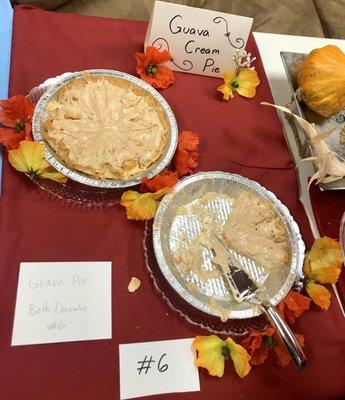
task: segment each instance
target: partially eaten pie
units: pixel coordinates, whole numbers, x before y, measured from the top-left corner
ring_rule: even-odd
[[[272,203],[257,196],[248,191],[244,191],[235,199],[233,212],[229,216],[225,226],[224,233],[227,242],[229,246],[236,251],[252,259],[267,269],[279,268],[287,264],[289,260],[285,229],[281,220],[273,208]]]
[[[126,179],[146,169],[160,157],[167,143],[168,127],[164,112],[153,96],[143,89],[121,78],[105,76],[92,76],[86,73],[82,78],[73,80],[66,84],[57,92],[56,97],[47,104],[48,116],[45,122],[44,130],[44,138],[63,162],[70,168],[100,179]]]

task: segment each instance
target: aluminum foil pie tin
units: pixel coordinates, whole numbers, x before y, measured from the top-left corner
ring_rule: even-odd
[[[58,171],[72,180],[89,186],[112,189],[117,188],[124,188],[140,184],[143,177],[152,178],[164,169],[170,162],[176,150],[178,138],[178,130],[175,117],[168,103],[153,87],[142,80],[129,74],[118,71],[102,69],[92,69],[90,70],[69,73],[65,73],[60,76],[49,79],[29,94],[29,97],[37,101],[37,103],[34,114],[32,127],[34,140],[42,144],[45,150],[45,157],[48,163]],[[168,134],[167,143],[160,157],[145,170],[127,179],[116,179],[112,180],[104,179],[97,179],[79,171],[70,168],[61,160],[43,137],[42,130],[42,122],[48,117],[47,105],[62,86],[73,80],[82,78],[84,72],[94,76],[103,76],[120,78],[129,82],[147,91],[156,101],[160,106],[165,116],[168,127]]]
[[[236,198],[242,191],[249,191],[258,196],[270,201],[276,214],[280,218],[285,230],[285,237],[288,249],[289,261],[284,267],[274,269],[269,272],[249,258],[237,253],[230,249],[233,258],[257,283],[262,284],[261,299],[268,302],[274,306],[282,300],[291,288],[296,278],[302,275],[305,246],[298,227],[286,206],[281,203],[274,194],[263,187],[258,183],[238,175],[222,172],[202,172],[182,180],[162,200],[156,214],[153,225],[153,245],[158,264],[165,278],[176,292],[187,302],[198,309],[212,315],[218,315],[214,308],[214,302],[224,310],[228,311],[228,318],[236,319],[253,317],[262,314],[261,307],[247,302],[238,303],[234,298],[226,283],[225,279],[221,276],[206,280],[201,280],[198,276],[191,272],[187,275],[181,273],[175,262],[176,258],[174,254],[179,251],[181,245],[188,247],[188,243],[200,232],[200,221],[195,207],[206,207],[214,213],[215,217],[213,224],[222,229],[233,208],[232,199]],[[211,271],[216,267],[211,263],[212,253],[208,248],[202,248],[202,264],[201,268],[205,271]],[[216,193],[218,198],[204,202],[204,198],[206,193]],[[184,210],[181,216],[181,205]]]

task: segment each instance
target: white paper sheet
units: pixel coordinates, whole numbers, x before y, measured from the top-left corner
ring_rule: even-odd
[[[30,263],[21,262],[20,269],[15,314],[12,338],[12,345],[21,345],[60,342],[78,341],[111,338],[111,262],[52,262]]]
[[[120,377],[120,396],[121,400],[157,394],[180,392],[200,391],[200,386],[198,369],[195,364],[196,355],[192,349],[192,345],[193,339],[187,339],[171,340],[126,344],[119,345]]]
[[[253,21],[251,18],[203,9],[195,8],[177,4],[156,1],[152,12],[145,39],[145,48],[151,44],[162,50],[168,50],[174,59],[166,64],[169,68],[178,71],[218,77],[226,72],[234,69],[235,65],[232,56],[237,49],[244,51]]]

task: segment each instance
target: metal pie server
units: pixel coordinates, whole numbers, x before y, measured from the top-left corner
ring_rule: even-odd
[[[215,236],[214,237],[217,243],[214,249],[217,255],[217,247],[223,254],[227,253],[227,266],[219,263],[215,259],[215,263],[221,267],[227,282],[235,298],[238,302],[247,301],[257,304],[263,311],[271,323],[276,329],[280,336],[285,346],[295,363],[299,372],[301,372],[306,366],[306,357],[301,347],[289,327],[276,310],[269,302],[261,301],[260,297],[258,296],[259,288],[256,284],[248,275],[245,271],[238,267],[232,262],[230,254],[226,247],[226,245],[222,243],[220,239]]]
[[[260,306],[271,323],[275,327],[281,338],[286,348],[290,354],[300,372],[306,367],[306,358],[304,353],[289,327],[279,314],[275,308],[268,303],[262,302],[256,296],[259,290],[258,286],[254,283],[246,273],[246,272],[239,268],[229,264],[229,272],[225,274],[226,279],[233,293],[236,293],[235,298],[239,301],[252,301]]]

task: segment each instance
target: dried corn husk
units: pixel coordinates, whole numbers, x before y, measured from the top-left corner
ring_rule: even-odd
[[[339,156],[326,145],[324,139],[334,131],[332,130],[325,132],[319,134],[316,130],[314,125],[309,123],[304,119],[294,114],[287,108],[282,106],[278,106],[267,102],[263,102],[260,104],[271,106],[275,108],[291,115],[296,119],[306,134],[313,148],[314,156],[303,159],[302,162],[313,161],[313,162],[317,169],[316,173],[311,177],[308,188],[315,180],[317,184],[322,183],[329,183],[341,179],[345,176],[345,160]]]

